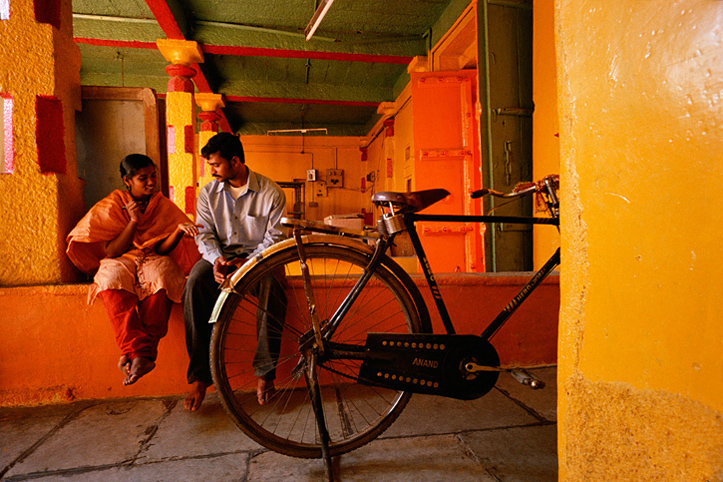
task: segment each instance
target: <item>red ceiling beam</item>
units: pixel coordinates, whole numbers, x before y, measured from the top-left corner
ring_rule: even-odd
[[[345,106],[379,107],[379,102],[348,101],[332,100],[310,99],[277,98],[269,97],[239,96],[224,96],[228,101],[235,102],[271,103],[302,104],[340,105]]]
[[[360,54],[337,52],[302,51],[296,50],[246,47],[206,45],[202,45],[202,50],[206,53],[221,55],[243,56],[266,57],[291,58],[343,61],[357,62],[380,63],[402,64],[407,65],[413,60],[413,57],[382,55]]]
[[[157,46],[155,42],[126,41],[114,40],[99,39],[79,37],[74,37],[74,42],[76,43],[100,46],[130,48],[152,49],[157,50]]]
[[[201,49],[205,53],[221,55],[287,58],[295,58],[357,62],[380,63],[409,64],[413,59],[412,57],[345,53],[335,52],[324,52],[245,47],[206,45],[201,45]],[[74,42],[94,45],[133,48],[157,49],[157,45],[153,42],[124,41],[95,39],[75,37]]]
[[[159,25],[168,39],[185,40],[185,37],[180,28],[176,19],[168,5],[166,0],[146,0],[146,3],[150,9]]]

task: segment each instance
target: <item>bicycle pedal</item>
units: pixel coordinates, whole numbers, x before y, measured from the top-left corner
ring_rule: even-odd
[[[493,346],[481,337],[474,335],[393,334],[387,333],[368,333],[365,346],[366,356],[360,368],[359,383],[379,386],[417,393],[431,394],[466,400],[478,398],[490,391],[494,387],[499,375],[498,371],[487,371],[471,372],[466,369],[467,364],[472,363],[492,367],[499,367],[499,357]]]
[[[522,369],[514,369],[509,372],[519,383],[529,386],[532,390],[543,389],[545,386],[545,382],[539,379],[533,375]]]

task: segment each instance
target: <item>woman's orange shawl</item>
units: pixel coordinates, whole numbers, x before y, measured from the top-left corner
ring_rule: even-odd
[[[67,254],[76,267],[87,274],[92,275],[97,271],[101,260],[107,256],[103,244],[114,239],[123,231],[131,218],[123,207],[133,198],[127,191],[115,190],[92,207],[67,237]],[[153,249],[155,244],[167,237],[175,230],[179,223],[190,222],[186,215],[172,202],[160,193],[155,193],[150,199],[145,212],[141,215],[133,241],[134,247],[141,249]],[[193,265],[200,257],[196,246],[193,240],[184,236],[175,249],[170,253],[170,257],[179,265],[185,274],[189,273]]]

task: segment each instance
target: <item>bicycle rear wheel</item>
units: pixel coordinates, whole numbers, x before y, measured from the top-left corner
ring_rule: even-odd
[[[212,338],[211,354],[214,382],[224,407],[237,426],[257,442],[279,453],[303,458],[320,458],[322,453],[314,412],[303,374],[303,356],[300,345],[313,334],[296,247],[292,244],[288,248],[277,251],[260,261],[240,278],[233,291],[220,299],[221,306]],[[356,379],[362,361],[350,359],[325,360],[321,357],[317,367],[320,396],[330,440],[329,454],[335,456],[362,446],[380,435],[399,416],[412,394],[394,390],[357,384]],[[417,308],[403,283],[382,264],[364,288],[332,336],[330,341],[363,347],[368,332],[419,333],[423,326]],[[369,260],[369,254],[343,247],[305,244],[318,318],[324,325],[343,301]],[[256,383],[259,376],[275,379],[275,393],[265,405],[259,405],[256,394]],[[257,339],[261,341],[271,354],[259,354]]]

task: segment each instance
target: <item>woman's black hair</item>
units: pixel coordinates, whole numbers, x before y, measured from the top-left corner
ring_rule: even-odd
[[[142,154],[130,154],[123,159],[120,164],[120,173],[122,178],[126,177],[131,178],[141,169],[150,166],[155,166],[154,162],[147,156]]]

